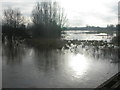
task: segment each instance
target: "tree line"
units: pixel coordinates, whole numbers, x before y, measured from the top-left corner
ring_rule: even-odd
[[[55,2],[37,2],[34,7],[32,11],[31,17],[32,23],[32,25],[26,27],[25,18],[21,13],[22,12],[18,9],[11,9],[13,8],[4,9],[2,23],[2,41],[8,40],[9,42],[13,42],[17,40],[22,40],[28,38],[60,38],[61,34],[61,32],[67,20],[65,14],[64,16],[63,8],[60,7],[58,3],[54,1]]]

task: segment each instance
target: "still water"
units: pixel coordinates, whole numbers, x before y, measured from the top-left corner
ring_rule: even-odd
[[[26,45],[21,44],[18,46],[8,47],[7,45],[3,45],[2,50],[2,55],[3,75],[3,88],[94,88],[96,87],[105,81],[118,72],[118,65],[119,63],[117,62],[118,58],[117,47],[113,47],[112,49],[107,48],[103,48],[102,46],[97,47],[95,46],[86,46],[82,44],[78,45],[74,44],[71,43],[69,49],[62,48],[61,50],[40,50],[33,47],[29,47]],[[69,38],[71,38],[70,35],[74,34],[73,36],[78,37],[79,37],[77,32],[75,36],[75,32],[71,33],[72,32],[68,32],[66,36],[69,35]],[[95,37],[95,35],[91,34],[91,36]],[[100,34],[99,38],[103,37]],[[87,32],[86,35],[88,35]]]
[[[72,30],[70,31],[66,31],[62,32],[65,34],[62,34],[62,38],[64,39],[71,40],[100,40],[109,41],[115,36],[116,36],[115,32],[113,30],[112,33],[100,32],[94,31],[90,30],[92,31],[83,30],[79,30],[77,31]],[[109,32],[111,32],[110,30]]]

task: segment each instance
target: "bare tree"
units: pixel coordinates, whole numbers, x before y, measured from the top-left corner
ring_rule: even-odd
[[[15,9],[7,8],[9,9],[5,9],[4,12],[4,16],[3,23],[14,28],[16,28],[20,26],[20,25],[24,23],[24,18],[19,10],[20,9]]]
[[[50,3],[46,2],[41,2],[40,4],[38,1],[35,7],[32,12],[32,20],[34,24],[45,24],[45,26],[48,22],[48,19],[52,18],[50,16],[49,18],[49,13],[50,12],[50,13],[51,15],[51,11],[50,11],[49,10],[49,7],[47,6],[52,5]]]
[[[9,9],[5,9],[3,13],[3,21],[2,19],[3,23],[2,28],[2,33],[3,40],[4,42],[6,36],[7,40],[11,42],[11,43],[17,39],[22,38],[24,35],[25,37],[25,31],[24,18],[19,10],[20,9],[15,9],[7,8]]]
[[[57,2],[37,2],[32,12],[32,20],[34,25],[36,26],[36,25],[45,27],[45,28],[44,32],[48,35],[49,33],[49,36],[51,31],[52,34],[55,33],[57,34],[58,33],[60,34],[62,27],[64,27],[65,24],[67,20],[65,14],[64,16],[63,8],[60,8],[60,7]],[[54,30],[55,29],[57,30]]]

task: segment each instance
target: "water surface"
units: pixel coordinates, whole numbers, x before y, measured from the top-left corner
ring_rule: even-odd
[[[78,31],[74,30],[69,31],[71,30],[67,31],[63,31],[62,37],[64,38],[62,39],[71,40],[99,40],[110,41],[115,35],[116,37],[116,33],[112,31],[112,34],[111,32],[110,34],[111,31],[108,32],[110,33],[105,33],[107,32],[99,32],[91,30],[90,31],[86,30],[76,30]]]
[[[118,72],[118,56],[117,48],[119,47],[107,48],[103,47],[105,46],[89,46],[82,44],[78,45],[70,43],[72,44],[69,47],[69,49],[65,49],[64,46],[60,51],[59,49],[53,50],[40,50],[36,48],[32,47],[28,47],[27,45],[21,44],[18,46],[13,46],[9,47],[8,45],[3,45],[2,49],[3,49],[2,55],[3,71],[3,88],[48,88],[46,87],[53,88],[94,88],[96,87],[105,81]],[[75,37],[78,37],[79,32],[78,34],[77,32]],[[76,33],[73,33],[69,32],[69,33],[74,34]],[[102,37],[101,35],[98,37]]]

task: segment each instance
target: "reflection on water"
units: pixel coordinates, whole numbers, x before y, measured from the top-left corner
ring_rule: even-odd
[[[71,30],[73,31],[64,31],[62,35],[63,39],[70,40],[100,40],[109,41],[115,36],[117,35],[114,33],[110,34],[112,33],[109,34],[105,33],[100,32],[102,33],[98,32],[100,33],[93,31],[88,31],[82,30],[84,31],[79,30],[77,31]],[[77,34],[77,35],[76,36],[76,34]]]
[[[103,53],[105,58],[104,59],[99,56],[96,56],[99,51],[100,54],[101,53],[98,49],[98,51],[94,50],[90,50],[90,49],[86,52],[84,48],[80,48],[80,45],[77,49],[78,51],[65,50],[59,51],[61,50],[42,51],[36,50],[38,49],[31,48],[25,47],[27,46],[22,46],[18,48],[14,48],[13,51],[9,51],[12,49],[4,48],[4,45],[3,48],[3,87],[18,87],[16,88],[23,87],[52,87],[77,87],[81,88],[88,87],[95,87],[97,86],[113,75],[118,71],[117,65],[119,64],[117,63],[111,63],[111,60],[115,58],[114,54],[113,53],[115,52],[109,52],[109,54]],[[96,52],[96,55],[91,55],[94,54],[95,54]],[[99,57],[99,59],[95,58],[98,57]],[[14,52],[14,56],[13,54]],[[12,80],[12,84],[11,82]]]
[[[79,76],[85,74],[83,73],[87,72],[88,67],[88,63],[89,61],[84,57],[86,56],[79,54],[75,54],[77,55],[73,55],[69,56],[69,60],[68,64],[70,67],[74,72],[73,71],[74,76],[79,78]]]
[[[113,75],[118,72],[118,62],[117,62],[119,59],[117,55],[118,55],[117,47],[108,44],[107,47],[103,45],[101,46],[94,46],[91,44],[90,46],[84,45],[88,43],[89,42],[82,42],[80,45],[74,44],[72,42],[68,49],[62,48],[62,50],[40,50],[33,47],[29,47],[21,44],[17,46],[16,45],[12,45],[8,46],[9,45],[3,45],[3,50],[2,54],[3,60],[3,88],[30,88],[40,88],[44,87],[55,88],[53,87],[60,88],[67,88],[65,87],[72,88],[92,88],[96,87],[103,82],[108,79]],[[91,42],[94,43],[96,42]]]
[[[25,53],[25,50],[23,49],[26,49],[18,46],[12,45],[8,46],[10,45],[6,45],[2,47],[3,51],[2,49],[2,54],[3,58],[2,56],[3,60],[6,59],[7,60],[7,64],[11,64],[10,63],[12,64],[13,63],[21,63],[22,57],[24,57]],[[11,62],[12,60],[12,63]]]

